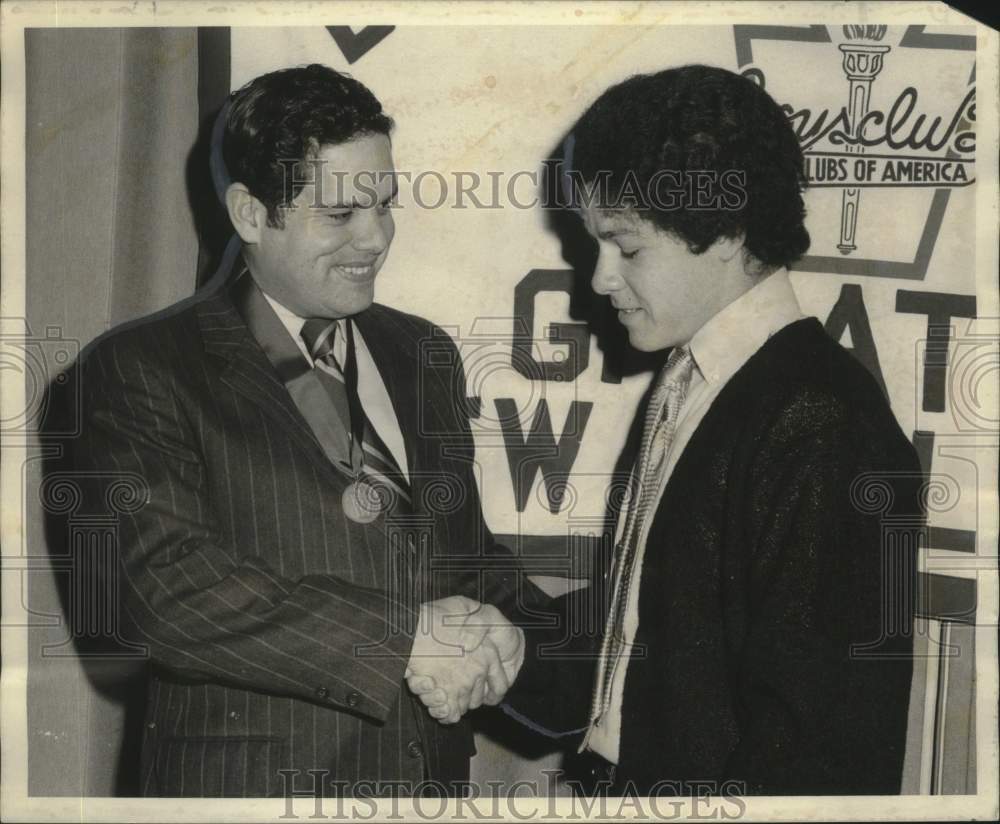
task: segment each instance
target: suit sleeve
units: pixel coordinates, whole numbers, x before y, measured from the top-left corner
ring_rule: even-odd
[[[594,605],[598,595],[598,585],[594,583],[589,586],[569,592],[550,601],[543,609],[544,619],[525,627],[525,658],[521,669],[502,706],[507,714],[542,735],[551,738],[571,737],[584,732],[589,724],[589,714],[602,635],[602,625],[586,627],[589,616],[603,615],[604,610]]]
[[[899,793],[912,665],[912,600],[915,587],[915,533],[920,526],[919,471],[912,449],[899,432],[884,430],[879,439],[859,435],[859,423],[835,412],[821,431],[761,452],[781,457],[761,462],[744,522],[755,524],[745,537],[754,554],[748,571],[749,628],[733,676],[741,738],[729,760],[726,777],[747,783],[747,791],[755,794],[800,793]]]
[[[410,652],[416,620],[414,609],[390,599],[382,590],[355,585],[333,575],[307,575],[295,580],[284,577],[262,560],[223,542],[206,490],[206,469],[192,424],[182,413],[169,370],[140,347],[112,338],[94,351],[84,365],[85,429],[76,450],[76,465],[94,479],[132,476],[144,488],[145,504],[119,518],[118,546],[121,604],[126,621],[139,633],[134,640],[147,645],[153,662],[184,677],[228,683],[246,689],[292,696],[331,706],[343,706],[376,719],[384,719],[395,702]]]

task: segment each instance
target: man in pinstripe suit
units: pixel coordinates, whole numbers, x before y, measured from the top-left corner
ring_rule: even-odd
[[[142,761],[142,793],[155,796],[375,795],[416,793],[424,780],[465,782],[474,743],[468,722],[440,725],[404,687],[405,672],[426,672],[464,696],[461,710],[498,701],[518,668],[523,638],[501,613],[516,617],[519,580],[513,560],[493,540],[483,521],[474,476],[460,360],[452,342],[429,322],[373,303],[373,284],[393,239],[391,121],[365,86],[324,66],[312,66],[262,75],[231,97],[222,149],[232,181],[225,202],[244,249],[224,289],[102,340],[84,364],[85,425],[77,463],[92,473],[130,478],[147,502],[119,522],[121,608],[135,639],[148,647],[151,662]],[[355,461],[357,444],[374,444],[396,486],[359,483],[372,475],[367,452]],[[321,355],[305,328],[322,319],[331,351]],[[392,491],[367,510],[357,491]],[[328,358],[340,388],[318,373]]]

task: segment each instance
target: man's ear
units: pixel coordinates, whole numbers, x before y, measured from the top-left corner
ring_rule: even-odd
[[[731,238],[721,236],[714,242],[710,248],[722,263],[729,263],[743,252],[745,240],[741,234]]]
[[[267,216],[266,207],[256,198],[252,195],[244,184],[236,182],[230,185],[226,190],[225,199],[227,211],[234,227],[245,244],[255,244],[259,242],[262,230],[266,224]]]

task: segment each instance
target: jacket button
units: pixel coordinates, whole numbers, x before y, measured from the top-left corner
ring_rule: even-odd
[[[361,697],[359,693],[352,691],[347,696],[346,702],[349,707],[355,707],[361,702]]]
[[[234,720],[239,720],[241,716],[238,711],[233,710],[228,713],[229,719]]]
[[[328,699],[330,694],[328,688],[324,687],[320,687],[316,689],[315,693],[317,697],[324,700]]]
[[[421,758],[423,755],[423,748],[421,744],[418,740],[411,740],[407,746],[407,751],[410,756],[414,758]]]

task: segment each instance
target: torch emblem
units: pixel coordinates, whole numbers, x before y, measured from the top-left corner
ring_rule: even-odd
[[[849,84],[848,104],[847,108],[850,139],[847,143],[846,151],[851,154],[860,154],[864,152],[860,134],[865,116],[869,110],[872,84],[883,67],[883,55],[890,50],[889,46],[879,44],[887,32],[886,25],[854,25],[842,27],[848,42],[838,45],[843,56],[842,67]],[[856,187],[843,189],[842,200],[840,240],[837,247],[844,256],[856,250],[855,240],[861,189]]]

